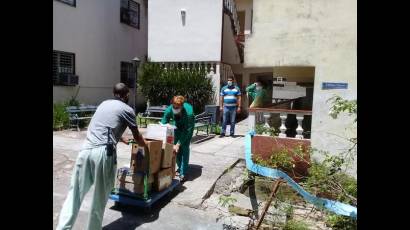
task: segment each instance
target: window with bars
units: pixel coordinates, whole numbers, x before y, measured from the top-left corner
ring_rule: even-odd
[[[76,0],[55,0],[66,4],[67,4],[71,6],[76,7]]]
[[[140,29],[140,4],[132,0],[121,0],[120,17],[120,22],[127,24],[138,29]]]
[[[125,84],[130,88],[134,88],[135,86],[135,72],[133,64],[129,62],[121,62],[121,71],[120,82],[124,83]]]
[[[53,50],[53,80],[54,84],[56,84],[58,76],[58,75],[63,73],[68,74],[75,74],[75,55],[76,54],[67,52]]]

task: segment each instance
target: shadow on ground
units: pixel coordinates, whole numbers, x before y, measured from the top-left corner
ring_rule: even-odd
[[[165,207],[169,202],[181,192],[182,192],[187,188],[180,184],[177,188],[157,201],[157,202],[153,204],[150,210],[134,206],[120,204],[118,203],[110,208],[110,209],[121,212],[122,217],[107,225],[102,228],[104,230],[134,230],[139,226],[145,223],[149,223],[154,221],[158,219],[160,210]]]
[[[102,228],[104,230],[134,230],[139,226],[145,223],[149,223],[154,221],[158,219],[161,209],[165,207],[168,203],[180,193],[184,191],[187,188],[182,184],[166,195],[153,204],[150,210],[134,206],[125,205],[117,203],[109,209],[121,212],[122,217],[107,225]],[[192,181],[201,176],[202,174],[202,165],[190,164],[188,170],[186,177],[188,181]]]

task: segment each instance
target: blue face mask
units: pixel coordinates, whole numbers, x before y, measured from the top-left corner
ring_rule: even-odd
[[[228,83],[228,86],[232,86],[233,84],[233,82],[231,81],[226,82]]]

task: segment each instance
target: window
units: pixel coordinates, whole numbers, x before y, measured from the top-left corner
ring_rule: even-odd
[[[76,0],[57,0],[57,1],[70,5],[74,7],[76,7]]]
[[[76,54],[67,52],[53,50],[53,82],[55,85],[59,84],[59,75],[64,74],[68,74],[75,75],[75,55]]]
[[[130,88],[134,88],[135,84],[135,72],[133,64],[129,62],[121,62],[121,77],[120,82],[124,83],[125,84]]]
[[[127,24],[138,29],[140,29],[140,4],[132,0],[121,0],[120,17],[120,22]]]

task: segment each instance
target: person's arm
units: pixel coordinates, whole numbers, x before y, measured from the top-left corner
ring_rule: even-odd
[[[168,107],[164,112],[164,114],[161,120],[161,123],[164,124],[170,123],[169,122],[172,116],[172,106],[173,105],[169,106]]]
[[[256,96],[256,91],[255,93],[256,87],[256,83],[253,83],[247,87],[246,90],[246,91],[252,98],[253,100]]]
[[[194,129],[195,121],[195,117],[193,113],[193,109],[192,106],[186,106],[188,107],[184,107],[187,113],[187,116],[185,121],[186,125],[187,128],[182,136],[177,141],[177,145],[185,144],[190,141],[191,136],[192,137]]]
[[[121,117],[122,119],[127,125],[131,131],[134,139],[139,146],[145,147],[146,145],[145,140],[140,133],[137,126],[135,113],[134,112],[132,108],[129,108],[129,109],[123,112]],[[121,140],[123,141],[126,139],[123,137],[121,137]]]
[[[241,93],[239,87],[237,87],[238,92],[237,97],[237,113],[240,113],[241,111]]]
[[[224,92],[224,87],[221,89],[219,101],[219,105],[220,111],[223,111],[223,106]]]
[[[141,134],[139,132],[138,128],[134,127],[135,128],[130,128],[133,135],[134,139],[139,146],[144,147],[146,146],[146,144],[145,140]]]

